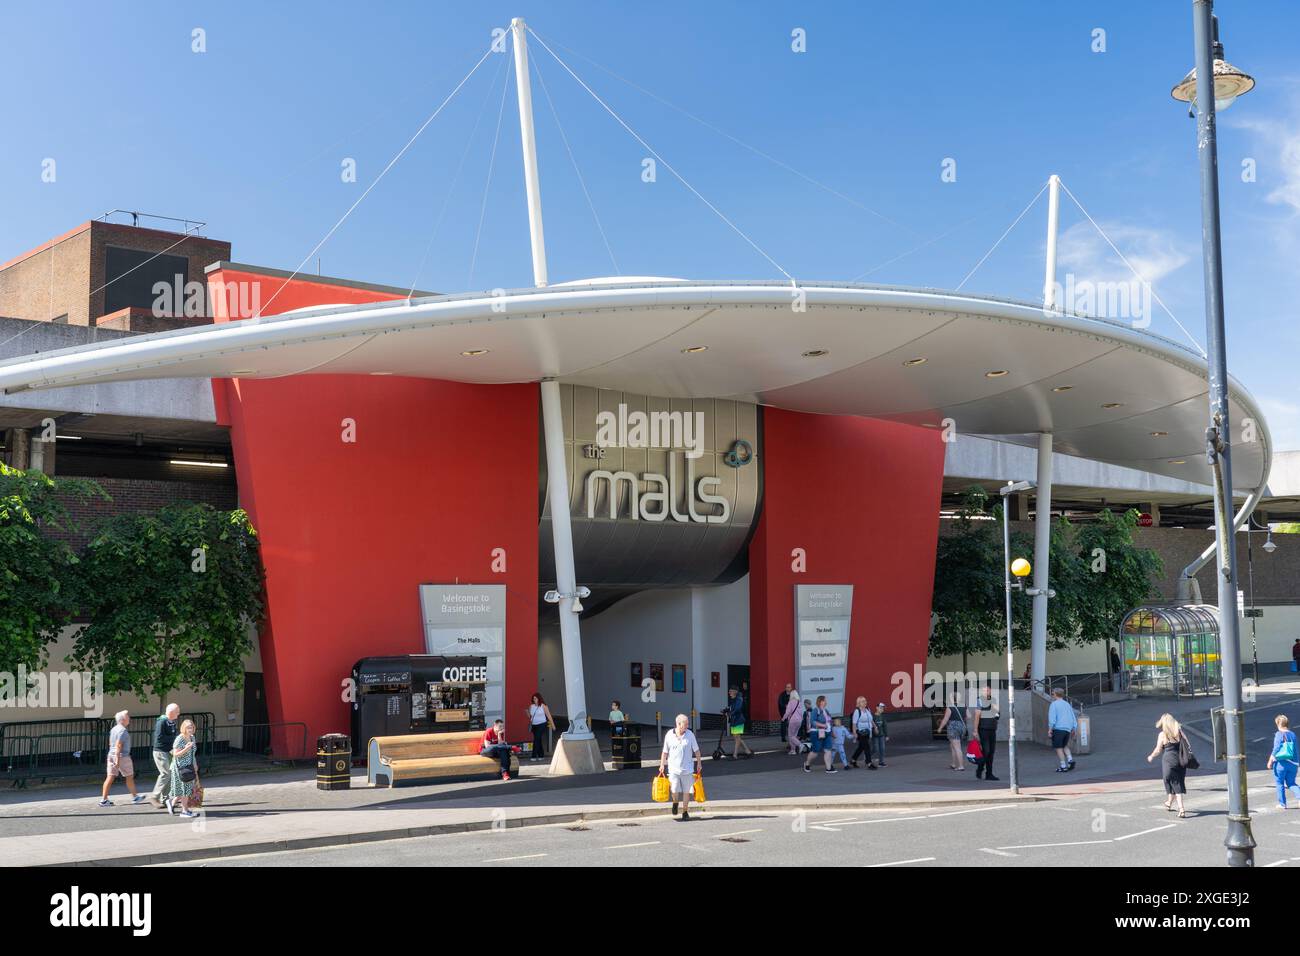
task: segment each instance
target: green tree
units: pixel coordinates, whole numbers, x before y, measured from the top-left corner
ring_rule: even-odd
[[[1100,642],[1114,637],[1125,612],[1149,600],[1163,564],[1154,550],[1136,547],[1133,533],[1139,517],[1135,509],[1118,515],[1106,509],[1092,522],[1076,526],[1062,517],[1051,523],[1048,578],[1056,597],[1048,602],[1048,649]],[[930,654],[938,656],[962,654],[964,671],[966,654],[1004,651],[1006,634],[1001,503],[987,510],[988,495],[975,486],[967,492],[951,530],[938,539],[932,609],[936,618],[930,641]],[[1021,589],[1012,592],[1013,646],[1022,650],[1031,646],[1032,598]],[[1011,533],[1011,557],[1033,557],[1033,536],[1022,532]]]
[[[965,671],[967,654],[995,652],[1005,648],[1005,622],[1004,559],[1000,505],[988,510],[988,494],[981,488],[974,486],[965,493],[951,529],[938,537],[932,607],[935,619],[930,641],[930,653],[935,656],[961,654]],[[1012,592],[1016,606],[1013,612],[1013,642],[1018,646],[1027,646],[1028,636],[1027,606],[1022,592]],[[1025,535],[1015,534],[1012,543],[1012,555],[1027,553]]]
[[[1080,645],[1093,644],[1115,639],[1124,615],[1130,610],[1150,600],[1155,592],[1155,583],[1163,572],[1163,562],[1154,550],[1136,546],[1133,531],[1138,527],[1139,513],[1133,509],[1117,514],[1107,509],[1098,514],[1095,521],[1077,527],[1075,534],[1075,551],[1078,557],[1079,572],[1064,595],[1076,624],[1074,631],[1058,635],[1066,641]]]
[[[243,683],[242,659],[252,648],[248,626],[260,622],[264,613],[263,576],[256,533],[243,510],[219,511],[204,503],[168,506],[151,515],[120,515],[104,523],[82,553],[78,595],[88,623],[78,634],[70,661],[82,669],[102,671],[106,692],[131,691],[141,698],[164,697],[183,684],[205,693]]]
[[[79,529],[67,505],[72,501],[107,496],[96,483],[81,479],[52,479],[37,470],[21,471],[0,463],[0,670],[14,674],[20,665],[33,672],[46,667],[49,644],[56,639],[61,628],[71,620],[74,608],[69,598],[71,578],[79,559],[67,541],[49,532],[73,533]]]

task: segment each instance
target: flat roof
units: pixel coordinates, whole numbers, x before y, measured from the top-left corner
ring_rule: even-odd
[[[1057,451],[1203,484],[1213,482],[1203,449],[1208,408],[1205,359],[1180,344],[1124,323],[1054,311],[1030,303],[953,292],[832,282],[637,281],[414,298],[359,306],[327,307],[79,347],[0,363],[0,390],[15,390],[166,377],[270,378],[298,374],[386,374],[491,384],[559,379],[563,382],[675,398],[730,398],[798,411],[870,417],[944,429],[951,440],[973,434],[1033,445],[1048,430]],[[1252,491],[1264,486],[1274,449],[1259,404],[1233,379],[1228,390],[1234,442],[1234,489]],[[1244,419],[1253,420],[1252,441],[1242,441]]]

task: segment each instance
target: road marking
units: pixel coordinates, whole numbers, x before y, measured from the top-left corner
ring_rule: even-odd
[[[818,826],[817,829],[824,829],[836,832],[836,827],[843,827],[851,825],[860,825],[902,822],[913,820],[927,819],[923,814],[918,816],[895,817],[872,820],[853,820],[840,822],[833,824],[826,824]]]
[[[928,814],[926,818],[937,818],[970,813],[991,811],[992,810],[1013,809],[1015,805],[1007,804],[991,806],[971,808],[940,813]]]
[[[1177,824],[1171,823],[1169,824],[1130,834],[1119,836],[1114,838],[1115,842],[1175,827]]]
[[[1289,860],[1283,859],[1269,864],[1265,864],[1266,868],[1281,866],[1286,864]]]
[[[1102,840],[1069,842],[1005,846],[997,848],[1004,850],[1046,848],[1112,843],[1113,841],[1109,839]]]
[[[655,845],[659,845],[662,841],[649,841],[645,842],[641,842],[615,845],[606,846],[602,848],[607,850],[642,847]]]
[[[1014,857],[1017,855],[1012,853],[990,848],[980,848],[982,849],[979,851],[991,854],[1006,857]]]
[[[929,857],[925,858],[919,858],[897,861],[893,861],[885,863],[871,864],[867,868],[872,868],[893,866],[904,865],[914,863],[935,861],[935,857]]]
[[[857,818],[845,818],[841,820],[822,821],[818,824],[821,826],[826,826],[851,822],[857,821]]]
[[[971,813],[1014,808],[1013,805],[1000,805],[996,806],[971,808],[940,813],[893,817],[870,820],[850,819],[838,821],[829,821],[810,828],[833,832],[837,832],[836,828],[854,825],[869,825],[910,821],[935,818],[939,818]]]
[[[481,862],[488,863],[514,861],[521,860],[542,858],[548,855],[545,853],[488,859]]]
[[[1267,736],[1262,736],[1257,738],[1252,739],[1251,743],[1256,743],[1265,741],[1269,739]]]
[[[719,839],[763,832],[761,828],[757,829],[751,829],[715,835],[715,839]]]

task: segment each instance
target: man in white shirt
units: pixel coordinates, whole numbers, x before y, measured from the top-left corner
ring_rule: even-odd
[[[672,813],[676,817],[679,800],[683,807],[680,819],[684,821],[689,820],[689,806],[694,784],[694,775],[702,772],[702,756],[695,736],[688,726],[689,721],[685,713],[676,716],[674,729],[665,735],[659,770],[660,775],[668,774],[673,802]]]

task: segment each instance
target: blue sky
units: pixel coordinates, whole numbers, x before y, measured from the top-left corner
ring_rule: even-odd
[[[790,274],[798,276],[953,288],[1055,171],[1199,341],[1204,335],[1195,125],[1168,91],[1192,64],[1191,5],[1187,0],[1069,4],[1037,0],[865,2],[516,3],[18,4],[8,6],[0,69],[7,95],[1,165],[0,261],[116,206],[208,221],[206,234],[233,241],[235,260],[294,269],[488,48],[491,30],[519,14],[658,152]],[[1258,88],[1219,117],[1230,370],[1263,402],[1279,446],[1300,449],[1300,396],[1295,387],[1300,249],[1300,5],[1286,0],[1219,0],[1227,59],[1256,76]],[[513,86],[502,100],[510,57],[491,56],[319,253],[324,273],[444,292],[532,284]],[[533,86],[551,281],[612,274],[764,279],[780,273],[660,166],[656,183],[642,182],[642,148],[535,41],[530,48],[614,255],[611,261],[540,84]],[[1043,197],[965,286],[971,290],[1033,300],[1041,295],[1045,202]],[[1126,279],[1128,275],[1067,198],[1062,206],[1062,268],[1085,278]],[[621,81],[610,70],[843,195],[838,197]],[[1186,341],[1169,317],[1158,312],[1150,329]],[[943,160],[956,160],[956,182],[940,181]],[[791,50],[794,29],[806,30],[806,53]],[[42,162],[53,158],[57,179],[42,183]],[[203,29],[207,52],[192,52],[194,29]],[[343,182],[342,163],[356,162],[357,182]],[[1242,181],[1242,161],[1254,160],[1255,182]],[[1105,52],[1093,52],[1096,29],[1105,30]]]

